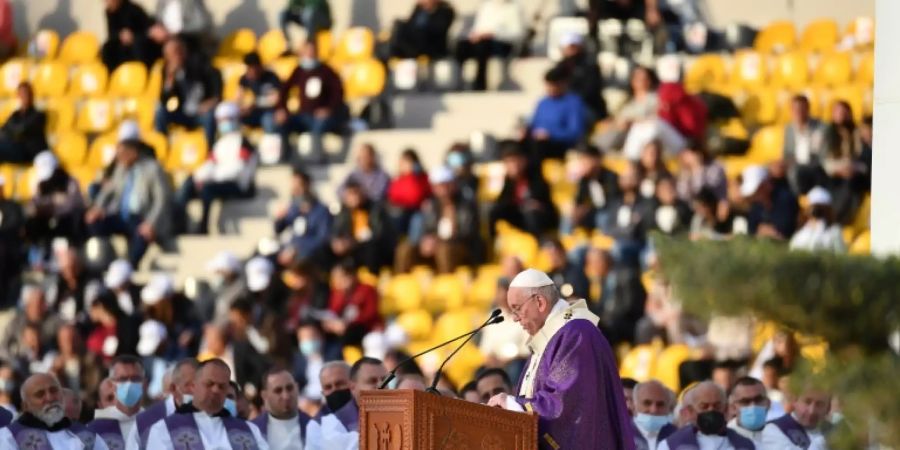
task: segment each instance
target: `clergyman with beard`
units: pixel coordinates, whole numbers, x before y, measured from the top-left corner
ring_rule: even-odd
[[[92,432],[80,430],[76,433],[71,427],[71,421],[66,417],[62,399],[62,389],[57,379],[49,374],[33,374],[22,384],[21,391],[23,414],[6,428],[0,429],[0,448],[6,449],[87,450],[108,450],[107,445]]]

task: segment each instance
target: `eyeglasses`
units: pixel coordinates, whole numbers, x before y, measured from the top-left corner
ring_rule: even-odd
[[[510,307],[510,312],[516,317],[520,317],[520,313],[523,307],[531,300],[539,296],[539,294],[532,294],[528,299],[521,304],[515,307]]]

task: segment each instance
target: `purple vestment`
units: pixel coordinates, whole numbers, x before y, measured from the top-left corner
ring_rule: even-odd
[[[53,450],[46,435],[47,431],[43,429],[30,427],[25,425],[18,421],[9,424],[8,428],[20,449],[37,450]],[[77,436],[82,442],[86,449],[93,449],[96,435],[82,425],[77,423],[73,423],[69,425],[68,430]]]
[[[811,445],[811,441],[807,432],[789,413],[783,416],[770,422],[774,425],[795,445],[806,450]]]
[[[150,429],[152,425],[166,417],[166,399],[155,403],[137,415],[135,425],[136,426],[140,441],[140,448],[145,450]]]
[[[176,413],[165,418],[164,422],[175,450],[203,450],[204,448],[197,424],[192,413]],[[241,419],[228,416],[221,418],[232,448],[236,450],[257,450],[256,440],[247,422]]]
[[[13,414],[9,411],[4,408],[0,407],[0,428],[5,427],[11,423],[13,419]]]
[[[110,450],[125,450],[125,445],[124,438],[122,435],[120,424],[117,420],[109,418],[102,418],[93,420],[85,427],[94,433],[102,439]]]
[[[518,396],[517,400],[540,416],[538,438],[541,449],[616,450],[634,450],[634,438],[632,434],[632,420],[628,413],[614,357],[608,342],[597,327],[588,320],[574,319],[565,324],[548,342],[536,372],[532,399]]]
[[[687,450],[698,449],[699,445],[697,437],[698,429],[691,424],[682,428],[664,440],[671,450]],[[732,429],[728,428],[726,431],[726,437],[730,445],[736,450],[755,450],[755,445],[751,440],[742,436]]]
[[[259,428],[261,433],[264,438],[268,439],[267,430],[269,419],[269,413],[264,413],[258,415],[255,419],[250,422],[254,423]],[[299,424],[300,430],[301,438],[305,443],[306,437],[306,431],[307,425],[310,420],[310,417],[301,411],[298,411],[297,419]]]
[[[635,440],[635,446],[636,450],[655,450],[650,448],[649,443],[636,426],[636,424],[632,430]],[[678,431],[678,428],[671,424],[667,424],[659,430],[656,440],[657,445],[666,440],[667,437]]]

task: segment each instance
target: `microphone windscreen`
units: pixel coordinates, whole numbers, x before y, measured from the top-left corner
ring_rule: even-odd
[[[502,313],[501,309],[497,308],[498,309],[493,310],[490,316],[491,318],[496,317],[502,314]]]
[[[503,322],[506,319],[501,315],[496,317],[490,321],[490,324],[495,324]]]

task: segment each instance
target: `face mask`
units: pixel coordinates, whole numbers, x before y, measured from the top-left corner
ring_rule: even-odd
[[[224,409],[228,411],[231,416],[236,418],[238,417],[237,410],[236,402],[230,398],[226,398],[224,404]]]
[[[9,393],[13,392],[15,387],[15,384],[13,380],[9,379],[2,379],[4,380],[0,380],[0,392]]]
[[[182,397],[182,405],[192,403],[193,397],[191,394],[183,394]]]
[[[697,427],[704,435],[719,435],[725,430],[726,422],[724,415],[721,412],[713,410],[704,412],[697,415]]]
[[[458,152],[451,152],[447,157],[447,163],[452,169],[456,169],[462,167],[465,163],[465,157],[462,153]]]
[[[118,402],[127,407],[130,408],[136,405],[141,400],[143,393],[143,387],[141,383],[126,381],[128,382],[118,382],[116,388],[116,397]]]
[[[829,420],[831,424],[836,425],[843,421],[844,420],[844,416],[842,413],[838,412],[834,412],[830,414]]]
[[[668,415],[653,415],[641,413],[638,413],[634,420],[635,420],[636,425],[646,432],[653,434],[658,433],[661,428],[671,422]]]
[[[234,121],[225,121],[217,123],[218,132],[221,134],[226,134],[234,132],[238,130],[238,125]]]
[[[302,354],[307,357],[311,355],[318,354],[321,346],[320,342],[316,340],[311,340],[309,341],[304,341],[299,343],[299,349]]]
[[[766,421],[767,410],[765,407],[757,405],[748,406],[740,408],[739,413],[740,414],[739,419],[741,426],[749,430],[757,431],[762,429],[765,425]]]
[[[350,389],[344,389],[333,392],[325,398],[327,405],[330,409],[333,412],[338,410],[345,405],[352,399],[352,395]]]
[[[300,66],[305,70],[309,70],[313,69],[317,67],[319,63],[317,60],[309,58],[301,58],[300,62]]]

